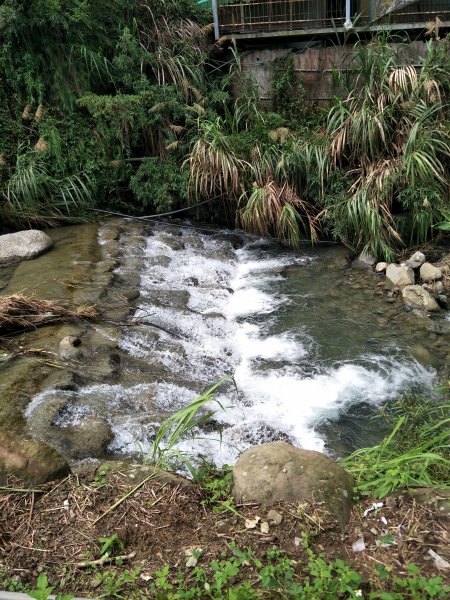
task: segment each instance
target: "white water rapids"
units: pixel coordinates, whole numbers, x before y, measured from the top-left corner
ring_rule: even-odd
[[[140,361],[161,365],[161,373],[171,374],[135,384],[96,385],[68,392],[74,409],[66,411],[60,425],[74,424],[81,415],[97,414],[107,418],[115,436],[109,450],[117,454],[134,454],[139,449],[145,453],[163,416],[184,406],[224,375],[234,376],[238,392],[230,385],[216,396],[225,408],[214,415],[215,426],[198,432],[194,440],[186,440],[179,448],[211,459],[218,464],[233,464],[239,452],[251,445],[276,439],[288,439],[297,446],[324,451],[326,439],[318,424],[337,420],[342,413],[351,414],[353,406],[375,406],[395,398],[404,390],[413,386],[431,389],[435,376],[434,370],[417,363],[393,330],[390,340],[373,337],[374,323],[357,314],[359,309],[346,306],[341,297],[327,301],[318,290],[323,285],[326,261],[319,251],[291,252],[271,246],[261,240],[235,232],[199,231],[187,225],[178,229],[158,226],[146,240],[139,306],[133,318],[143,323],[140,327],[127,329],[120,343],[121,350]],[[26,411],[29,417],[42,401],[49,400],[54,392],[47,391],[34,398]],[[343,271],[330,270],[338,296]]]

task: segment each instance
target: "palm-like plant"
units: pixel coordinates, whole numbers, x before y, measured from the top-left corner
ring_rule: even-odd
[[[9,177],[0,194],[0,208],[5,220],[17,224],[27,225],[31,224],[52,225],[62,222],[79,221],[83,219],[86,210],[92,200],[92,185],[87,175],[83,173],[59,179],[51,176],[41,153],[36,151],[30,151],[18,154],[16,164],[10,173]]]
[[[249,166],[245,160],[239,157],[233,147],[233,140],[226,130],[224,121],[221,116],[216,116],[212,119],[199,117],[197,124],[197,135],[185,164],[189,166],[190,172],[190,188],[193,194],[199,197],[220,197],[225,196],[232,200],[238,198],[243,191],[241,180],[242,171]]]
[[[260,185],[255,183],[251,195],[245,197],[246,203],[240,212],[240,219],[243,226],[247,229],[264,236],[269,237],[274,235],[281,240],[287,240],[292,247],[297,248],[301,240],[301,230],[306,231],[313,242],[318,239],[318,226],[315,216],[314,208],[308,203],[300,199],[294,189],[287,183],[280,185],[269,177]]]
[[[422,69],[418,71],[411,65],[397,67],[398,57],[386,40],[377,40],[364,47],[358,45],[352,63],[353,77],[347,97],[337,100],[329,115],[328,127],[333,165],[346,168],[353,173],[354,181],[348,199],[328,206],[328,210],[339,223],[347,241],[379,256],[392,257],[397,246],[402,243],[402,236],[394,215],[394,202],[399,202],[402,209],[410,212],[410,233],[412,241],[424,242],[431,231],[432,225],[448,198],[448,179],[447,175],[450,153],[450,140],[445,125],[446,106],[445,101],[448,85],[442,72],[434,67],[434,49],[430,42],[428,49],[429,53]],[[349,83],[342,77],[336,80],[341,89]],[[440,77],[432,78],[433,73]]]

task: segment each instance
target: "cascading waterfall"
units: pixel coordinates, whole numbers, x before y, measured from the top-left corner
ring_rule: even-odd
[[[127,328],[120,343],[121,350],[133,360],[150,366],[148,375],[141,365],[138,384],[130,376],[117,385],[94,385],[67,392],[67,404],[55,424],[62,427],[75,423],[84,415],[106,415],[115,437],[109,449],[116,454],[146,453],[161,419],[188,403],[225,374],[234,376],[238,392],[230,385],[217,397],[226,409],[215,414],[211,426],[181,444],[180,448],[222,464],[234,462],[239,452],[253,444],[284,438],[302,447],[338,453],[342,450],[327,442],[326,430],[344,414],[351,420],[363,408],[366,412],[410,388],[431,389],[436,372],[414,360],[409,351],[412,341],[403,337],[377,313],[381,301],[362,286],[345,287],[352,274],[339,267],[343,251],[334,248],[310,249],[295,253],[240,232],[195,229],[187,224],[178,226],[155,225],[145,242],[139,306],[133,318],[140,326]],[[38,420],[40,407],[52,400],[51,389],[35,397],[27,409],[28,418]],[[349,446],[359,446],[362,440],[352,439]],[[127,253],[133,255],[133,247],[127,247]]]

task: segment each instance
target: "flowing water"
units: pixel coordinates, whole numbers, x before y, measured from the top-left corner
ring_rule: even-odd
[[[129,455],[147,451],[162,419],[188,403],[224,375],[234,376],[237,390],[229,383],[217,395],[223,407],[193,440],[186,440],[180,447],[217,462],[232,464],[240,451],[254,444],[283,438],[305,448],[326,451],[337,456],[378,439],[383,429],[369,419],[375,408],[409,390],[430,391],[435,383],[443,351],[442,340],[415,326],[414,317],[403,312],[401,303],[391,303],[378,293],[377,280],[346,267],[346,253],[340,246],[323,246],[292,252],[272,243],[238,232],[195,228],[187,224],[156,225],[143,236],[121,237],[121,260],[115,274],[121,278],[140,276],[140,299],[128,327],[124,328],[119,344],[123,358],[120,382],[98,383],[61,392],[49,389],[34,397],[25,412],[32,427],[38,427],[42,408],[57,399],[58,412],[51,426],[63,428],[74,425],[87,415],[106,418],[115,436],[108,449],[112,454]]]

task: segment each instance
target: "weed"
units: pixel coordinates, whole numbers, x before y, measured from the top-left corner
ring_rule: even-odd
[[[150,590],[158,600],[173,600],[204,599],[221,600],[225,598],[232,600],[247,600],[269,598],[308,600],[318,600],[336,598],[359,598],[387,600],[393,600],[433,598],[445,598],[450,590],[449,586],[444,585],[441,577],[427,579],[421,575],[419,569],[414,565],[409,565],[409,577],[403,578],[394,575],[391,569],[379,566],[378,571],[380,585],[374,583],[370,590],[362,576],[349,565],[340,559],[328,563],[322,555],[317,555],[306,547],[307,563],[298,562],[288,558],[277,546],[267,551],[266,557],[259,559],[250,550],[242,550],[231,544],[229,554],[224,554],[221,559],[212,561],[205,567],[198,566],[188,573],[180,572],[172,578],[168,565],[158,571],[152,584]]]
[[[105,555],[111,556],[116,551],[121,552],[125,547],[125,543],[115,534],[110,535],[112,536],[98,538],[98,540],[102,545],[100,552],[101,557]]]
[[[223,377],[200,396],[188,405],[167,418],[161,425],[153,441],[150,449],[145,458],[144,463],[152,464],[160,468],[168,468],[174,459],[178,459],[188,469],[194,480],[198,480],[198,476],[197,471],[189,459],[187,455],[176,448],[177,444],[189,435],[193,434],[196,428],[205,423],[212,417],[214,411],[201,412],[208,403],[215,402],[223,411],[224,408],[214,395],[217,389],[226,382],[235,380],[229,377]]]
[[[107,482],[108,474],[110,473],[111,469],[110,465],[106,464],[104,464],[99,467],[100,468],[96,471],[94,479],[93,484],[96,487],[102,487]]]
[[[27,592],[29,596],[30,596],[36,600],[48,600],[49,597],[53,590],[53,587],[49,586],[47,577],[45,573],[41,573],[38,578],[36,584],[36,588]],[[71,595],[63,595],[60,594],[56,595],[55,600],[70,600],[74,597]]]
[[[230,500],[233,481],[233,471],[232,467],[228,465],[224,465],[219,469],[214,465],[210,463],[205,463],[197,470],[197,477],[198,481],[208,497],[203,502],[206,504],[214,504],[221,501]]]
[[[372,495],[381,498],[399,488],[413,485],[431,487],[448,485],[448,472],[450,464],[449,455],[450,442],[448,425],[450,421],[449,414],[450,405],[445,402],[438,402],[424,399],[414,395],[409,395],[392,405],[386,407],[377,418],[383,417],[391,428],[391,433],[379,444],[372,447],[358,450],[342,461],[341,465],[355,476],[358,490],[361,494]]]
[[[121,573],[112,569],[110,569],[98,573],[97,578],[99,583],[98,587],[102,590],[101,597],[108,598],[117,598],[122,599],[129,598],[134,586],[138,580],[141,572],[141,567],[139,566],[131,571],[125,571]]]

